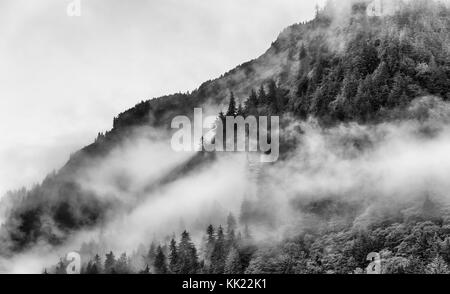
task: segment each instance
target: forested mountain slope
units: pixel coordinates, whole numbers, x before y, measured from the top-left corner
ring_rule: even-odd
[[[231,91],[242,106],[239,114],[278,115],[299,121],[312,117],[317,118],[321,126],[329,127],[352,122],[369,125],[403,118],[411,102],[416,98],[431,95],[447,102],[450,98],[450,8],[437,2],[415,0],[403,5],[398,11],[382,16],[367,16],[367,3],[362,1],[352,5],[347,12],[331,4],[319,11],[314,20],[287,27],[261,57],[239,66],[217,79],[206,82],[191,93],[170,95],[142,102],[115,117],[113,128],[104,134],[100,134],[96,142],[75,153],[64,167],[56,173],[48,176],[43,183],[26,192],[20,191],[20,200],[14,200],[13,208],[8,211],[0,232],[0,253],[7,255],[30,248],[38,242],[45,242],[51,245],[62,245],[72,232],[97,226],[107,221],[110,212],[122,206],[122,202],[99,196],[95,191],[87,190],[75,179],[85,171],[85,166],[97,161],[109,154],[142,127],[151,127],[157,129],[169,129],[172,118],[178,115],[192,116],[194,107],[207,107],[217,114],[227,107]],[[177,165],[156,182],[163,185],[187,170]],[[187,167],[196,168],[197,164],[190,162]]]

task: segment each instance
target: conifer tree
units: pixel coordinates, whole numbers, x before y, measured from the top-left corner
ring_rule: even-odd
[[[257,113],[258,103],[259,105],[258,97],[256,92],[253,88],[248,99],[245,103],[245,110],[246,114],[252,115],[256,115]]]
[[[56,267],[55,274],[66,274],[66,266],[62,258],[61,258]]]
[[[102,268],[102,263],[101,258],[97,253],[94,257],[93,264],[98,272],[99,273],[101,273],[103,269]]]
[[[93,275],[99,274],[100,273],[97,267],[97,266],[94,261],[89,261],[87,265],[86,270],[85,269],[86,274]]]
[[[245,117],[245,113],[241,103],[239,103],[236,113],[237,116],[241,116]]]
[[[211,257],[215,244],[216,239],[215,238],[215,231],[213,225],[209,225],[206,231],[207,236],[206,237],[205,256],[205,267],[209,268],[211,264]]]
[[[199,268],[198,258],[197,253],[195,246],[192,242],[189,234],[187,231],[183,231],[181,239],[178,248],[178,262],[179,270],[181,274],[196,274]]]
[[[226,254],[225,249],[225,238],[224,233],[222,227],[218,227],[217,239],[212,253],[211,260],[211,270],[213,274],[223,274],[224,271]]]
[[[227,256],[225,264],[224,273],[227,274],[241,274],[242,272],[242,267],[238,250],[234,245],[230,250]]]
[[[229,106],[227,111],[226,116],[231,116],[235,117],[237,113],[236,102],[233,92],[230,92],[230,99]]]
[[[116,263],[115,257],[112,251],[111,252],[105,255],[105,257],[104,270],[106,274],[110,274],[112,273]]]
[[[154,261],[156,256],[156,251],[157,247],[155,243],[153,241],[150,246],[149,250],[147,254],[146,261],[149,264],[153,264]]]
[[[161,246],[158,246],[156,252],[155,260],[153,265],[154,267],[155,274],[166,274],[168,271],[166,260],[166,257]]]
[[[263,85],[262,84],[258,92],[258,99],[259,103],[266,104],[267,104],[267,96]]]
[[[117,261],[115,266],[114,267],[115,272],[118,274],[126,274],[130,273],[129,265],[129,261],[127,256],[126,253],[122,253],[118,260]]]
[[[169,250],[169,269],[171,273],[175,274],[179,273],[179,266],[178,268],[179,261],[177,249],[177,245],[175,240],[173,238],[170,243]]]
[[[214,243],[215,239],[214,234],[215,232],[214,227],[213,225],[209,225],[207,228],[207,232],[206,230],[207,236],[207,242],[211,244],[212,243]]]

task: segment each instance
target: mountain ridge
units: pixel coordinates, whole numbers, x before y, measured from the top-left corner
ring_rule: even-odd
[[[449,45],[450,13],[449,8],[417,0],[393,16],[370,17],[366,14],[367,2],[363,1],[353,6],[348,19],[342,24],[335,7],[331,4],[318,13],[313,21],[293,25],[283,30],[267,51],[258,58],[242,64],[216,79],[205,82],[191,93],[169,95],[142,102],[120,114],[114,119],[113,128],[104,134],[100,134],[95,142],[76,152],[58,173],[51,175],[39,186],[27,192],[27,196],[14,206],[6,223],[2,225],[0,241],[8,245],[3,254],[26,249],[42,239],[52,245],[61,245],[71,232],[101,224],[107,217],[107,208],[115,205],[84,189],[72,178],[88,163],[105,156],[138,128],[144,126],[168,129],[172,118],[178,115],[192,116],[193,108],[208,105],[218,114],[226,105],[232,91],[239,103],[245,105],[246,112],[261,115],[291,115],[299,120],[306,119],[310,116],[317,117],[324,126],[354,121],[364,123],[375,123],[395,117],[416,97],[430,95],[437,96],[444,100],[450,100],[450,51]],[[52,219],[60,231],[45,226],[41,220],[44,216]],[[251,104],[252,90],[259,88],[255,105]]]

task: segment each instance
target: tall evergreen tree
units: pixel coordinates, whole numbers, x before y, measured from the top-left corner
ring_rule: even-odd
[[[170,243],[169,250],[169,269],[171,273],[175,274],[179,273],[179,262],[177,246],[175,239],[172,239]]]
[[[209,269],[209,268],[211,264],[211,260],[212,252],[213,252],[216,240],[215,237],[215,231],[213,225],[209,225],[206,231],[206,235],[205,254],[205,267]]]
[[[66,265],[63,260],[62,258],[61,258],[57,265],[55,270],[55,274],[66,274]]]
[[[129,265],[129,261],[126,253],[122,253],[118,260],[117,261],[115,266],[114,267],[115,272],[118,274],[129,274],[130,272]]]
[[[152,242],[148,251],[146,258],[146,263],[149,264],[153,264],[154,260],[155,260],[156,254],[157,245],[153,242]]]
[[[213,274],[223,274],[225,265],[226,254],[225,249],[225,238],[224,233],[222,227],[218,227],[217,239],[212,253],[211,260],[211,270]]]
[[[271,80],[269,83],[268,87],[267,102],[269,108],[272,112],[273,114],[278,113],[279,109],[278,108],[277,86],[274,80]]]
[[[156,252],[157,252],[156,255],[153,265],[155,274],[166,274],[168,271],[166,260],[166,257],[161,246],[158,246]]]
[[[199,265],[197,253],[195,246],[192,242],[189,234],[187,231],[183,231],[181,239],[178,248],[178,263],[179,269],[181,274],[194,274],[198,273]]]
[[[253,88],[248,99],[245,103],[245,110],[246,114],[251,115],[256,115],[257,113],[258,103],[259,105],[258,97],[256,92]]]
[[[241,103],[239,103],[238,106],[236,113],[237,116],[241,116],[245,117],[246,116],[245,113],[244,108],[243,108]]]
[[[89,261],[85,271],[86,274],[91,275],[95,275],[100,273],[97,267],[97,266],[94,261]]]
[[[233,92],[230,92],[230,99],[229,106],[227,111],[226,116],[231,116],[235,117],[237,113],[236,101]]]
[[[259,103],[266,104],[267,106],[267,95],[266,93],[263,85],[261,85],[259,90],[258,93],[258,99]]]
[[[105,255],[105,257],[104,270],[106,274],[110,274],[113,272],[116,262],[115,257],[112,251],[111,252]]]
[[[239,253],[236,247],[234,245],[230,250],[227,256],[225,263],[224,273],[227,274],[241,274],[242,272],[242,267],[240,258]]]
[[[103,271],[102,265],[102,261],[101,258],[97,253],[94,257],[93,262],[93,266],[95,266],[95,267],[99,274],[100,273]]]

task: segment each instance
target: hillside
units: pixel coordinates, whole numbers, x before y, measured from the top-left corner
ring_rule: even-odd
[[[313,117],[317,119],[321,127],[330,128],[343,124],[356,123],[363,125],[372,125],[404,119],[406,110],[417,97],[434,96],[444,102],[450,100],[450,9],[443,4],[417,0],[403,6],[392,14],[369,16],[367,12],[368,3],[360,1],[344,13],[331,3],[319,12],[314,20],[293,25],[285,29],[262,56],[239,66],[216,79],[208,81],[190,93],[180,93],[144,101],[114,118],[113,128],[104,134],[100,134],[95,142],[72,155],[68,163],[59,171],[48,176],[42,184],[26,192],[19,191],[20,200],[12,200],[13,204],[0,231],[0,254],[7,256],[24,251],[41,242],[55,246],[64,244],[74,232],[97,227],[109,221],[111,212],[129,209],[138,205],[140,200],[130,203],[96,194],[96,191],[86,190],[77,179],[91,164],[102,160],[143,127],[168,130],[173,117],[180,115],[191,116],[195,107],[207,107],[217,114],[228,106],[231,91],[242,106],[242,114],[275,115],[301,122]],[[213,159],[200,156],[164,172],[158,179],[145,185],[145,193],[149,193],[197,169],[203,168]],[[324,204],[319,201],[318,205],[307,203],[315,207]],[[285,139],[284,144],[294,144]],[[286,153],[291,149],[281,147]],[[353,206],[342,208],[351,210]]]

